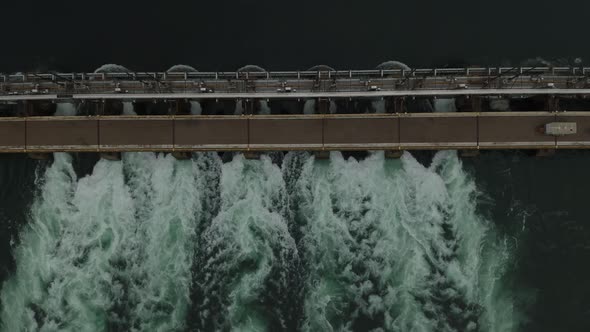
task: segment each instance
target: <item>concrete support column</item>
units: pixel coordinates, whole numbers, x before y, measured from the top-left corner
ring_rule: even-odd
[[[559,100],[557,96],[552,95],[547,97],[545,105],[545,111],[554,112],[559,111]]]
[[[406,103],[405,97],[398,97],[396,98],[395,99],[395,113],[403,113],[407,112]]]
[[[399,99],[400,98],[393,97],[394,98],[390,97],[384,99],[385,104],[384,108],[386,113],[398,113],[397,108],[397,99]]]
[[[88,102],[83,100],[79,101],[77,101],[73,102],[78,113],[83,116],[87,116],[91,115],[90,111],[88,108]]]
[[[252,99],[243,99],[242,102],[241,100],[242,104],[243,111],[245,115],[251,115],[259,113],[259,107],[260,103],[256,100]]]
[[[482,101],[481,97],[477,96],[463,96],[455,98],[455,104],[458,112],[482,112]]]
[[[481,112],[482,110],[482,100],[480,96],[471,96],[471,111],[474,112]]]
[[[27,153],[28,158],[35,160],[52,160],[53,158],[53,154],[51,153]]]
[[[463,158],[471,158],[479,156],[480,151],[478,150],[470,149],[472,150],[460,150],[459,153],[460,157]]]
[[[56,104],[49,101],[24,101],[19,104],[19,114],[22,116],[50,116],[54,114],[56,110]]]
[[[330,152],[328,151],[314,151],[313,154],[315,158],[316,159],[320,160],[324,160],[329,159],[330,155]]]
[[[192,154],[190,152],[182,151],[175,151],[177,152],[172,152],[171,154],[175,159],[180,160],[189,160],[192,158]]]
[[[170,114],[177,115],[189,115],[191,112],[191,106],[190,102],[183,100],[175,100],[170,102]]]
[[[123,113],[123,109],[124,107],[122,102],[121,101],[111,100],[103,100],[103,101],[99,103],[98,107],[99,109],[97,114],[102,115],[120,115]]]
[[[330,107],[330,103],[329,99],[325,98],[319,98],[316,103],[316,113],[319,114],[328,114],[330,113],[329,109]]]
[[[101,152],[100,154],[100,158],[103,159],[113,161],[117,161],[121,160],[121,153],[119,152]]]
[[[464,96],[457,96],[455,99],[455,105],[458,112],[467,112],[471,110],[472,104],[471,106],[471,101]]]
[[[260,159],[262,152],[254,151],[248,151],[243,153],[244,157],[249,160],[256,160]]]
[[[17,104],[17,112],[18,116],[27,116],[32,112],[29,112],[30,104],[28,101],[22,101]]]
[[[386,150],[385,153],[385,158],[390,159],[399,159],[403,154],[403,150]]]

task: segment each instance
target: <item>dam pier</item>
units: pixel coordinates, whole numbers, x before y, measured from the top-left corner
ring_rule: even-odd
[[[545,150],[590,148],[590,68],[569,68],[530,67],[518,68],[393,69],[389,70],[276,72],[178,72],[146,73],[126,72],[94,73],[63,73],[0,75],[0,152],[16,153],[156,151],[180,153],[197,151],[344,150],[439,150],[526,149]],[[56,112],[59,104],[70,104],[71,113]]]

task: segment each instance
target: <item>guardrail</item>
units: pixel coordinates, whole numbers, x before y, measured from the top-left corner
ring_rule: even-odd
[[[115,80],[151,81],[174,80],[192,80],[209,79],[222,80],[245,79],[250,80],[269,79],[273,78],[277,79],[356,78],[369,78],[392,77],[400,78],[413,77],[445,77],[450,76],[487,77],[517,75],[524,75],[533,76],[538,75],[561,76],[588,76],[590,72],[590,67],[481,67],[479,68],[440,68],[426,69],[422,68],[412,69],[366,70],[307,71],[278,71],[250,72],[244,71],[228,72],[132,72],[70,73],[34,73],[0,74],[0,81],[5,83],[10,82],[37,82],[41,81],[50,82],[60,81]]]
[[[377,70],[297,72],[193,72],[171,73],[160,72],[140,73],[135,72],[113,73],[59,73],[0,75],[0,101],[47,99],[75,99],[76,95],[98,99],[105,95],[117,94],[119,99],[135,98],[127,95],[141,95],[156,99],[171,98],[303,98],[316,96],[340,98],[356,92],[353,97],[412,95],[435,95],[441,91],[454,91],[447,94],[462,95],[472,94],[474,90],[483,90],[478,94],[503,94],[515,89],[532,89],[526,93],[536,94],[550,88],[557,94],[565,94],[558,89],[566,89],[568,94],[588,94],[590,87],[590,68],[552,67],[501,68],[454,68],[398,70]]]

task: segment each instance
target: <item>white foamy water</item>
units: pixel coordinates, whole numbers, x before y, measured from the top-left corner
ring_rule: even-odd
[[[57,153],[53,163],[45,172],[15,253],[17,270],[2,286],[1,331],[137,331],[216,330],[257,331],[293,330],[314,331],[515,331],[522,319],[504,280],[512,250],[490,222],[477,213],[478,191],[474,180],[466,173],[455,151],[438,152],[429,167],[422,166],[408,152],[399,159],[386,159],[382,153],[374,153],[360,162],[333,151],[329,160],[318,160],[303,152],[262,156],[260,160],[248,160],[238,153],[224,164],[215,153],[195,154],[191,160],[176,160],[170,155],[150,153],[124,153],[121,161],[99,161],[89,176],[77,179],[70,155]],[[71,105],[59,105],[58,113],[67,115]],[[125,114],[133,114],[132,104],[128,104]]]
[[[131,102],[123,102],[123,110],[122,114],[125,115],[137,115],[137,114],[134,109],[133,103]]]
[[[55,116],[75,116],[77,112],[76,109],[75,105],[72,103],[60,103],[58,104],[57,104]]]
[[[202,109],[201,104],[197,101],[190,101],[191,108],[190,111],[191,115],[202,115]]]
[[[183,328],[190,301],[191,272],[196,241],[196,229],[200,221],[202,196],[208,192],[206,184],[199,175],[207,170],[199,164],[201,159],[179,161],[169,156],[146,153],[125,154],[122,161],[99,161],[91,176],[76,180],[69,156],[65,154],[56,154],[54,163],[47,171],[41,195],[33,207],[31,225],[23,232],[22,246],[15,250],[19,263],[16,275],[3,286],[2,296],[3,308],[2,316],[3,330],[10,331],[26,330],[61,331],[133,330],[168,331]]]
[[[269,115],[271,114],[271,110],[269,106],[267,101],[260,101],[260,109],[259,114],[262,115]]]
[[[207,194],[207,186],[201,173],[207,171],[199,166],[200,159],[190,160],[176,160],[172,156],[156,155],[152,153],[125,154],[124,162],[129,185],[136,207],[136,220],[141,224],[138,235],[142,240],[143,245],[140,249],[140,263],[137,267],[132,295],[135,301],[132,306],[131,317],[132,326],[140,330],[161,331],[177,330],[185,327],[185,319],[190,301],[190,287],[192,280],[192,265],[197,242],[196,231],[202,215],[202,195]]]
[[[315,114],[315,105],[316,101],[314,100],[306,100],[304,104],[303,113],[304,114]]]
[[[457,112],[457,110],[454,98],[438,98],[434,99],[433,104],[435,112]]]
[[[198,280],[202,297],[195,305],[200,321],[199,328],[206,330],[272,331],[285,328],[288,318],[284,308],[289,307],[289,297],[283,297],[289,293],[289,271],[292,263],[297,259],[297,252],[294,241],[289,233],[285,215],[287,206],[285,186],[280,168],[273,164],[268,157],[263,157],[261,161],[247,160],[241,155],[237,155],[231,162],[223,165],[220,187],[221,203],[220,211],[203,234],[204,247],[201,255]]]
[[[127,262],[135,261],[135,248],[138,239],[134,235],[136,230],[132,200],[124,184],[121,164],[102,161],[96,165],[93,175],[77,181],[71,165],[70,157],[65,154],[55,154],[54,164],[48,169],[40,197],[32,208],[31,222],[23,234],[20,247],[14,251],[18,261],[16,274],[3,285],[1,298],[3,305],[2,317],[3,331],[37,330],[46,331],[86,331],[106,329],[116,307],[126,300]]]
[[[372,101],[372,105],[374,110],[376,111],[374,112],[380,114],[382,113],[386,113],[385,102],[385,100],[381,99],[380,100],[374,101]]]
[[[339,153],[333,153],[329,162],[307,163],[298,184],[301,200],[300,208],[306,222],[303,239],[304,255],[308,271],[305,283],[304,330],[367,330],[375,328],[398,331],[466,331],[471,330],[504,331],[514,330],[517,313],[506,298],[495,296],[498,278],[508,256],[507,248],[496,237],[489,223],[475,213],[476,187],[463,172],[455,152],[439,152],[429,168],[422,166],[408,153],[399,160],[385,160],[380,152],[363,161],[344,160]]]

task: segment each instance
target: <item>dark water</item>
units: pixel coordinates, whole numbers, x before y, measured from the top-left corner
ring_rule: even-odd
[[[26,222],[34,194],[35,190],[35,183],[37,170],[41,168],[43,163],[31,160],[23,155],[4,155],[0,157],[0,178],[2,179],[0,183],[0,218],[2,222],[0,225],[0,243],[1,247],[0,262],[0,279],[3,280],[14,270],[14,262],[11,252],[12,245],[18,241],[18,232]]]
[[[480,209],[487,212],[498,226],[518,239],[518,254],[514,261],[515,272],[513,281],[518,288],[525,289],[532,304],[528,310],[529,322],[525,331],[586,331],[590,329],[590,267],[586,263],[590,258],[590,225],[587,213],[589,206],[587,200],[590,181],[590,154],[586,152],[569,152],[561,151],[553,157],[543,158],[532,157],[521,153],[490,153],[465,162],[466,167],[472,170],[478,184],[489,200],[481,205]]]

